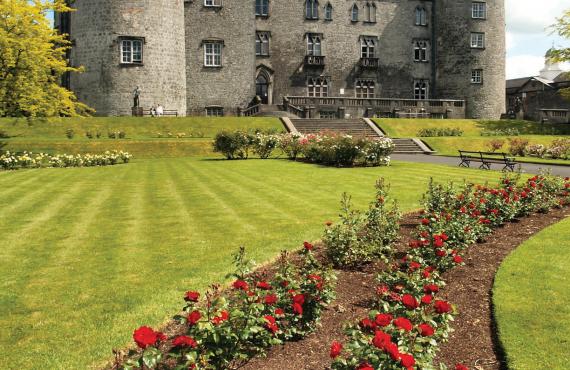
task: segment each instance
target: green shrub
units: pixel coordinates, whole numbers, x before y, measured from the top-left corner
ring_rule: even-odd
[[[270,157],[273,151],[277,148],[279,141],[279,136],[270,134],[264,134],[259,132],[254,136],[252,138],[252,146],[254,153],[258,155],[262,159],[266,159]]]
[[[529,141],[530,140],[518,138],[512,138],[510,139],[509,140],[509,153],[514,156],[525,156],[526,150],[527,145],[528,147]]]
[[[252,144],[253,139],[251,135],[246,132],[240,131],[236,131],[232,132],[228,131],[222,131],[215,135],[213,146],[213,151],[215,152],[222,153],[228,160],[239,159],[247,159],[249,155],[249,150]]]
[[[69,139],[73,139],[75,135],[75,133],[73,129],[67,129],[66,132],[66,137]]]
[[[506,129],[489,130],[487,129],[481,131],[480,135],[483,136],[518,136],[520,135],[520,131],[518,129],[514,128],[508,128]]]
[[[425,128],[418,131],[417,136],[422,137],[436,137],[457,136],[461,136],[463,135],[463,131],[461,129],[457,128]]]
[[[494,140],[490,140],[487,144],[488,149],[489,147],[490,152],[495,152],[503,147],[505,142],[504,140],[496,139],[492,139]]]

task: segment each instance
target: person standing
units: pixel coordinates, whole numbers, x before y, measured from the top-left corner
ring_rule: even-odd
[[[159,117],[163,116],[164,112],[164,109],[162,105],[161,104],[158,104],[157,108],[156,106],[156,113],[157,117]]]

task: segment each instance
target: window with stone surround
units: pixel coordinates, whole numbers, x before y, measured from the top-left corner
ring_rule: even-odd
[[[429,60],[429,41],[425,40],[416,40],[413,45],[414,49],[414,61],[417,62],[428,62]]]
[[[483,82],[483,71],[480,69],[473,69],[471,75],[471,83],[474,84],[482,84]]]
[[[472,5],[472,18],[475,19],[486,19],[487,15],[487,11],[486,4],[485,2],[473,2]]]
[[[485,33],[474,32],[472,33],[471,34],[471,48],[476,48],[481,49],[485,48]]]
[[[305,55],[312,56],[321,56],[323,55],[322,48],[322,35],[320,34],[316,34],[310,33],[306,35],[307,47],[307,54]]]
[[[355,86],[355,94],[356,98],[374,98],[375,96],[375,82],[372,80],[357,80]]]
[[[139,38],[121,38],[120,41],[121,64],[143,64],[143,40]]]
[[[222,67],[222,54],[223,42],[219,41],[206,41],[203,43],[204,53],[204,67]]]
[[[370,36],[361,36],[361,58],[376,58],[377,39],[376,37]]]
[[[359,20],[359,9],[356,3],[354,3],[351,9],[351,21],[354,22],[358,22]]]
[[[206,116],[215,117],[220,117],[224,116],[224,108],[219,106],[209,106],[205,108],[206,114]]]
[[[307,19],[314,20],[318,19],[318,11],[319,5],[318,0],[306,0],[305,7],[305,18]]]
[[[268,17],[269,15],[269,0],[256,0],[256,2],[255,15],[259,17]]]
[[[418,6],[415,10],[415,25],[420,26],[427,26],[428,22],[427,21],[427,10],[422,6]]]
[[[222,7],[222,0],[204,0],[204,6],[207,7]]]
[[[419,100],[423,100],[428,99],[429,87],[429,81],[427,80],[414,80],[414,99]]]
[[[328,97],[329,91],[329,81],[324,77],[317,77],[315,78],[309,78],[307,82],[307,95],[310,97]]]
[[[365,7],[366,12],[365,17],[365,22],[370,23],[376,23],[376,13],[377,9],[375,4],[370,2],[366,4],[366,9]]]
[[[324,11],[324,19],[327,21],[332,21],[333,19],[333,7],[330,3],[330,2],[326,4]]]
[[[257,31],[256,34],[256,55],[259,56],[269,56],[270,52],[270,33],[266,31]]]

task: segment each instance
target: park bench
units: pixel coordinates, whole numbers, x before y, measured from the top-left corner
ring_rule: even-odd
[[[517,163],[513,157],[509,157],[506,153],[498,152],[500,153],[492,152],[468,151],[459,150],[461,162],[459,165],[461,167],[470,167],[472,162],[481,163],[479,167],[481,169],[485,169],[490,170],[492,164],[497,164],[504,165],[503,171],[509,171],[513,172]]]
[[[162,116],[174,116],[178,117],[178,111],[176,110],[163,110],[163,112]],[[147,110],[145,110],[144,113],[145,116],[150,116],[151,114],[151,110],[149,109]]]

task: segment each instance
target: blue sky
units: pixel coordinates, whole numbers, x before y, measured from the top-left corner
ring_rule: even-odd
[[[506,0],[507,26],[507,78],[513,78],[537,75],[544,64],[544,53],[554,44],[558,47],[570,47],[570,40],[565,40],[550,34],[548,27],[554,23],[556,18],[562,14],[563,10],[570,8],[570,0],[544,0],[540,1],[532,0]],[[563,69],[570,70],[570,63],[562,64]]]

